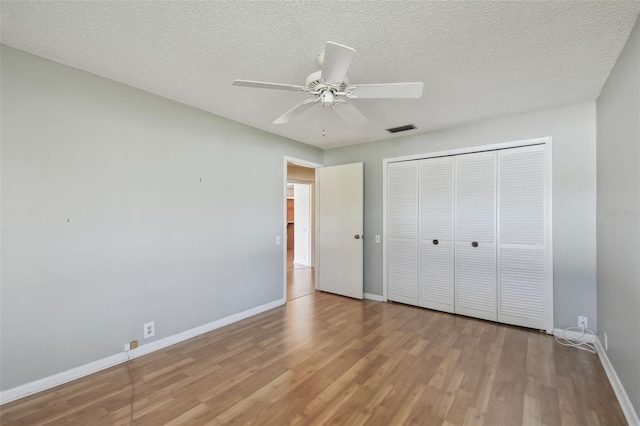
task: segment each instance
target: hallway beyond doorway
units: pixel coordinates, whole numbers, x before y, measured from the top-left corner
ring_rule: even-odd
[[[294,249],[287,249],[287,299],[288,301],[313,293],[315,290],[315,268],[293,263],[294,253]]]

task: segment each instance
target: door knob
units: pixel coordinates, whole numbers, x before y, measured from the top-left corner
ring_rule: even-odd
[[[357,234],[353,237],[356,239],[360,239],[361,238],[360,235]]]
[[[472,247],[478,247],[478,242],[475,241],[471,243]]]
[[[440,242],[436,239],[435,239],[431,242],[435,245],[438,245],[439,243]]]

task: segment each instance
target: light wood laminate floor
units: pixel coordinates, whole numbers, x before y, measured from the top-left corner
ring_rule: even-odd
[[[626,423],[597,355],[557,345],[552,337],[533,331],[396,304],[353,300],[317,291],[268,312],[131,361],[136,390],[134,420],[135,425],[185,424],[190,425],[246,424],[283,425],[400,425],[622,425]],[[127,366],[123,364],[57,388],[2,406],[2,425],[76,424],[81,425],[128,425],[131,390]]]

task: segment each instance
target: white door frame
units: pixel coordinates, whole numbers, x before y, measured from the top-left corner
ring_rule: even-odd
[[[545,328],[548,333],[553,332],[553,262],[552,181],[552,137],[545,137],[509,142],[432,152],[399,157],[384,158],[382,162],[383,172],[383,293],[382,297],[383,301],[387,301],[387,196],[387,167],[389,163],[455,155],[497,150],[543,144],[546,146],[545,153],[545,239],[546,242],[545,251],[546,274],[545,281],[545,303],[546,307]]]
[[[323,167],[324,165],[288,156],[284,156],[283,169],[283,197],[282,201],[283,209],[282,224],[283,236],[281,239],[283,254],[283,292],[285,303],[287,303],[287,246],[286,242],[287,228],[287,202],[288,164],[292,164],[315,169]],[[316,266],[315,257],[315,253],[317,252],[317,223],[313,223],[315,237],[313,238],[312,261],[312,265]],[[317,192],[312,186],[313,195],[314,199],[312,205],[312,217],[317,211]]]

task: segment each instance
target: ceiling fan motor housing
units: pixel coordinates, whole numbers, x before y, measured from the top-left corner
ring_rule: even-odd
[[[322,78],[322,71],[318,71],[311,74],[306,78],[305,85],[313,92],[318,92],[332,88]],[[348,86],[349,82],[348,78],[345,76],[342,82],[338,83],[331,82],[335,88],[334,92],[344,92]]]

